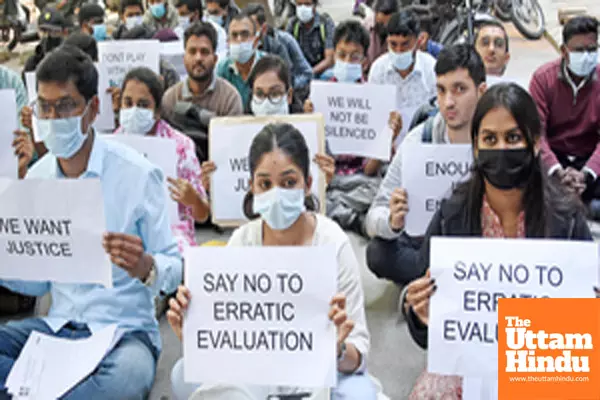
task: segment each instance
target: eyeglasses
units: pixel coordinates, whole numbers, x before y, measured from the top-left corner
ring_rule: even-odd
[[[261,104],[267,99],[274,105],[280,104],[284,98],[286,94],[280,91],[273,91],[269,93],[265,93],[259,90],[260,91],[253,92],[253,98],[256,103]]]
[[[500,49],[505,49],[506,47],[506,43],[505,39],[501,38],[494,38],[484,37],[480,40],[480,44],[485,47],[489,47],[493,42],[494,47]]]
[[[346,62],[355,63],[360,63],[364,60],[364,55],[360,53],[351,53],[349,54],[345,52],[341,51],[335,53],[335,58]]]
[[[54,102],[50,102],[40,99],[33,101],[30,105],[34,116],[41,119],[51,119],[53,115],[53,110],[58,119],[67,118],[72,116],[80,105],[80,103],[70,98],[64,98]]]

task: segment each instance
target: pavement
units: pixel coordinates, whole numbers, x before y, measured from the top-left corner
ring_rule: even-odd
[[[371,338],[371,352],[369,356],[369,372],[380,380],[385,394],[394,400],[406,399],[416,379],[426,366],[426,353],[416,346],[410,337],[404,322],[399,317],[396,305],[397,298],[392,297],[385,302],[367,310],[367,317]],[[557,52],[547,40],[529,41],[521,36],[511,24],[506,24],[510,38],[511,59],[506,75],[526,87],[533,73],[537,67],[558,57]],[[173,398],[170,389],[170,373],[172,365],[181,355],[181,345],[163,317],[160,321],[160,327],[163,340],[163,350],[157,368],[154,387],[150,396],[151,400],[167,400]],[[352,2],[339,0],[328,0],[323,8],[337,21],[350,18]],[[230,233],[218,234],[210,230],[199,230],[197,234],[198,242],[202,243],[211,240],[227,240]],[[364,241],[354,240],[353,244],[360,262],[364,265]],[[21,68],[20,61],[17,57],[4,64],[20,72]],[[16,52],[22,53],[32,46],[19,47]],[[599,2],[599,0],[581,0],[591,3]],[[559,3],[553,0],[541,0],[547,2]],[[548,18],[552,12],[546,12]],[[569,0],[569,4],[576,2]]]

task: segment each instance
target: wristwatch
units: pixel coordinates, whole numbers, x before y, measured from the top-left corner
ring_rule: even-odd
[[[347,349],[346,343],[344,342],[342,342],[341,346],[341,350],[338,356],[337,360],[338,362],[344,359],[346,355]]]
[[[149,273],[145,280],[141,281],[145,286],[149,287],[153,286],[156,281],[156,270],[154,258],[152,258],[152,262]]]

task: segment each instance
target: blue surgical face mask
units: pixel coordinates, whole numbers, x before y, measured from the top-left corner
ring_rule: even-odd
[[[396,69],[402,71],[406,70],[410,68],[414,61],[414,57],[413,50],[408,51],[399,53],[395,53],[390,50],[390,56],[392,59],[393,64]]]
[[[97,42],[106,40],[107,34],[106,25],[104,24],[95,24],[97,25],[93,25],[93,36],[94,38]]]
[[[206,16],[206,20],[209,21],[210,21],[222,27],[224,22],[223,16],[221,15],[217,15],[209,14]]]
[[[254,96],[251,101],[251,110],[254,116],[282,115],[288,115],[289,111],[288,98],[284,94],[279,100],[274,103],[267,99],[259,99]]]
[[[305,200],[305,193],[303,189],[283,189],[279,187],[275,187],[266,192],[254,195],[253,204],[253,210],[255,214],[259,214],[269,227],[275,230],[285,230],[294,224],[306,209],[304,202]]]
[[[338,82],[353,83],[359,81],[362,77],[363,73],[362,64],[358,63],[350,63],[339,60],[337,60],[334,65],[333,72],[334,77],[336,78]]]
[[[312,6],[302,5],[296,7],[296,15],[299,20],[303,23],[307,23],[313,19],[314,15],[314,11]]]
[[[166,12],[165,4],[163,3],[157,3],[150,6],[152,16],[157,19],[161,19],[165,16]]]
[[[81,115],[72,117],[57,119],[38,119],[37,123],[39,135],[49,152],[59,158],[66,159],[72,158],[82,147],[86,140],[87,136],[83,134],[81,125],[83,116],[88,111],[89,104]]]
[[[131,107],[129,108],[121,109],[119,115],[120,126],[122,127],[125,134],[138,135],[145,135],[150,132],[156,122],[153,111],[149,109],[136,107]]]
[[[596,68],[598,63],[598,52],[569,52],[569,62],[568,67],[571,72],[579,77],[586,77],[590,75]]]
[[[244,64],[248,62],[254,54],[255,50],[253,45],[253,41],[249,41],[245,42],[239,43],[234,43],[230,44],[229,51],[230,56],[234,61],[239,63]]]
[[[134,16],[126,18],[125,27],[130,30],[137,26],[141,25],[143,21],[143,16]]]

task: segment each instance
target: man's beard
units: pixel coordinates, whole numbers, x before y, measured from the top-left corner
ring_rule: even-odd
[[[194,75],[190,74],[189,77],[195,81],[201,83],[203,83],[212,78],[213,72],[213,70],[209,70],[201,74]]]

